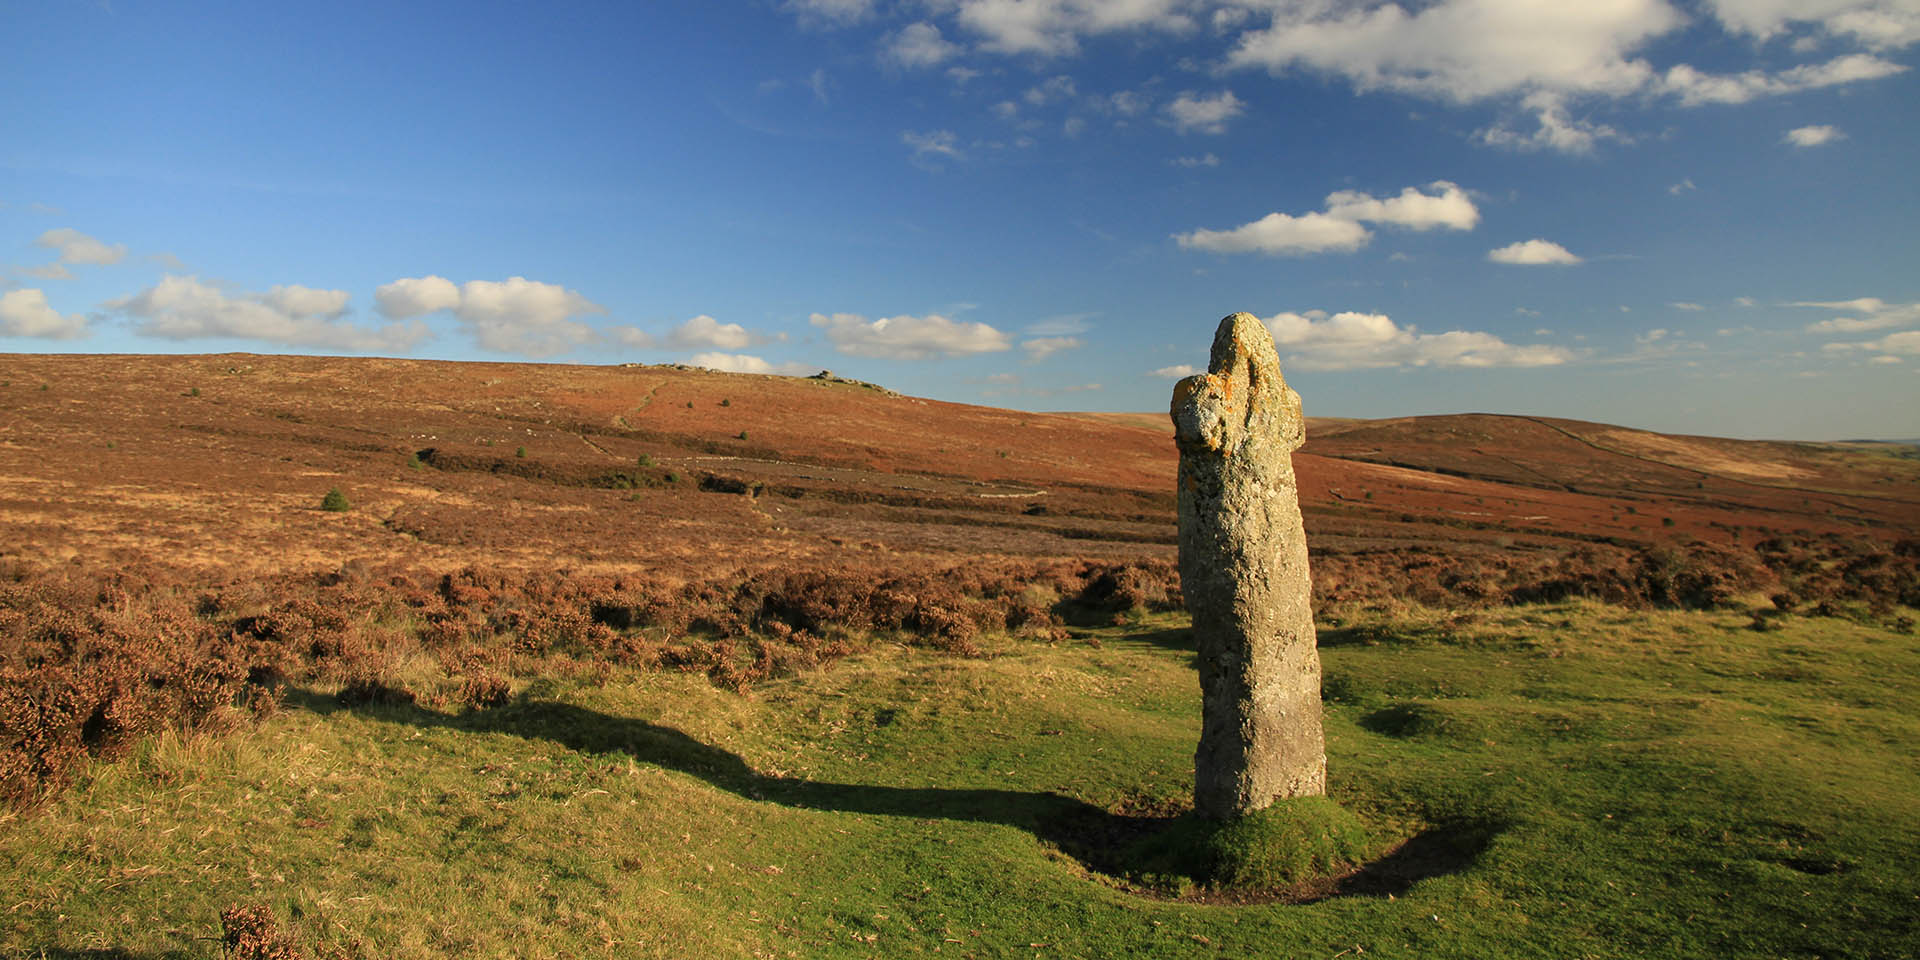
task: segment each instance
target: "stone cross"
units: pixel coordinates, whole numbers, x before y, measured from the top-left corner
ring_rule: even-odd
[[[1305,441],[1300,399],[1284,382],[1270,333],[1255,316],[1239,312],[1223,319],[1213,340],[1209,373],[1184,378],[1174,388],[1171,410],[1180,457],[1178,478],[1179,560],[1183,596],[1193,621],[1203,699],[1203,725],[1195,760],[1195,810],[1202,816],[1219,820],[1252,813],[1280,799],[1325,794],[1325,752],[1321,718],[1320,680],[1307,552],[1290,453]]]

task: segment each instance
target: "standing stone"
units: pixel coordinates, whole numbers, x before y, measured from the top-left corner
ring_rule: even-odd
[[[1195,760],[1195,808],[1200,815],[1220,820],[1252,813],[1280,799],[1325,794],[1325,753],[1321,717],[1320,682],[1307,553],[1290,453],[1305,441],[1299,396],[1284,383],[1270,333],[1255,316],[1238,312],[1222,320],[1213,342],[1208,373],[1182,379],[1174,388],[1171,410],[1179,452],[1179,561],[1183,594],[1194,624],[1203,699],[1203,725]]]

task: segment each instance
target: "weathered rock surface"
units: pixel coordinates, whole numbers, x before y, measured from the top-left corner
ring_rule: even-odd
[[[1308,558],[1290,453],[1305,440],[1299,396],[1284,383],[1270,333],[1254,316],[1239,312],[1223,319],[1213,341],[1209,373],[1183,379],[1174,388],[1171,410],[1179,452],[1179,560],[1184,598],[1193,619],[1203,697],[1203,727],[1196,755],[1195,808],[1203,817],[1230,818],[1265,808],[1278,799],[1325,794],[1325,753],[1321,719],[1320,672],[1312,613]]]

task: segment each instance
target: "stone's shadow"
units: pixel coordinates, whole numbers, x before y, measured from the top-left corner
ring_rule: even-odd
[[[1131,888],[1138,868],[1128,860],[1139,843],[1176,823],[1176,810],[1140,814],[1114,813],[1058,793],[977,788],[903,787],[825,782],[757,773],[739,755],[696,739],[674,728],[553,701],[525,699],[492,710],[443,713],[408,703],[343,704],[338,698],[286,687],[286,704],[322,715],[345,712],[426,728],[441,728],[472,733],[500,733],[547,742],[578,752],[624,756],[689,775],[746,799],[811,810],[1000,824],[1028,832],[1093,872],[1106,875]],[[1337,888],[1309,898],[1296,891],[1239,894],[1220,902],[1305,902],[1339,895],[1384,895],[1403,891],[1422,879],[1458,872],[1471,865],[1499,830],[1495,826],[1440,828],[1418,835],[1356,873],[1337,880]],[[1187,631],[1162,631],[1182,637]]]
[[[171,950],[161,953],[138,953],[118,948],[68,948],[51,946],[30,948],[20,956],[49,960],[190,960],[203,954],[180,950]]]

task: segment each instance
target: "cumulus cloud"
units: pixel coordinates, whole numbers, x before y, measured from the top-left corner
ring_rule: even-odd
[[[1920,41],[1920,7],[1909,0],[1707,0],[1708,9],[1731,31],[1744,33],[1760,40],[1768,40],[1792,31],[1796,25],[1804,24],[1831,36],[1849,38],[1871,48],[1886,49],[1908,46]]]
[[[1275,212],[1239,227],[1218,231],[1203,228],[1174,236],[1179,246],[1221,253],[1259,253],[1278,255],[1357,250],[1367,244],[1372,235],[1359,223],[1317,212],[1296,216]]]
[[[1197,94],[1190,91],[1181,93],[1164,108],[1176,131],[1183,133],[1224,134],[1227,128],[1227,122],[1244,111],[1245,104],[1236,97],[1230,89],[1210,96]]]
[[[1317,310],[1304,313],[1284,312],[1263,320],[1291,366],[1308,370],[1338,370],[1416,366],[1462,368],[1527,367],[1559,365],[1574,359],[1571,351],[1552,345],[1514,345],[1489,332],[1453,331],[1425,335],[1412,326],[1401,326],[1383,314],[1344,312],[1329,316]]]
[[[1535,129],[1530,132],[1517,131],[1506,125],[1499,125],[1479,131],[1477,135],[1482,143],[1526,152],[1548,150],[1574,154],[1588,154],[1602,140],[1628,141],[1627,137],[1611,126],[1573,117],[1566,106],[1564,97],[1556,93],[1541,92],[1526,96],[1522,105],[1533,112],[1536,123]]]
[[[42,290],[30,288],[22,288],[0,294],[0,336],[60,339],[73,339],[85,336],[87,320],[78,314],[63,316],[48,304]]]
[[[883,42],[881,57],[883,62],[906,69],[928,68],[936,66],[959,54],[962,50],[959,46],[945,39],[937,26],[924,22],[915,22],[889,35]]]
[[[1189,364],[1181,364],[1154,369],[1147,374],[1151,376],[1177,379],[1195,375],[1200,372],[1199,368]]]
[[[1518,242],[1489,251],[1486,258],[1491,262],[1513,265],[1569,265],[1581,263],[1582,259],[1559,244],[1543,239],[1535,238],[1525,241]]]
[[[1694,312],[1704,311],[1706,307],[1700,303],[1685,301],[1675,301],[1668,303],[1672,308],[1683,311]]]
[[[25,275],[46,279],[68,279],[74,274],[67,268],[76,265],[110,265],[123,260],[128,251],[123,244],[106,244],[93,237],[70,228],[60,228],[43,232],[35,242],[37,246],[55,250],[58,256],[54,262],[21,270]]]
[[[469,281],[461,286],[461,301],[454,311],[457,318],[470,329],[479,344],[486,349],[529,356],[548,356],[588,343],[595,337],[590,327],[571,318],[607,312],[574,290],[517,276],[504,281]]]
[[[1787,306],[1830,310],[1845,314],[1810,324],[1806,329],[1810,332],[1823,333],[1857,333],[1920,324],[1920,302],[1900,304],[1888,303],[1877,298],[1868,297],[1844,301],[1812,301],[1790,302]]]
[[[60,228],[44,232],[36,241],[37,246],[58,251],[58,263],[69,265],[111,265],[119,262],[126,256],[127,248],[122,244],[106,244],[93,237],[70,228]]]
[[[873,12],[874,0],[788,0],[782,7],[794,14],[804,24],[823,27],[847,26],[867,19]]]
[[[1469,231],[1478,224],[1479,212],[1466,193],[1453,183],[1440,181],[1430,185],[1438,193],[1428,194],[1413,187],[1404,188],[1398,196],[1379,199],[1357,191],[1339,191],[1327,196],[1325,210],[1330,217],[1383,224],[1421,231],[1437,228]]]
[[[828,314],[810,314],[810,322],[823,330],[838,351],[848,355],[897,359],[922,359],[936,354],[959,355],[999,352],[1011,349],[1012,344],[1007,334],[985,323],[956,321],[933,313],[922,317],[901,315],[869,321],[862,315],[843,313]]]
[[[677,348],[711,347],[726,350],[737,350],[764,342],[767,338],[755,335],[738,323],[721,323],[714,318],[703,314],[694,317],[671,330],[667,337],[668,344]]]
[[[226,337],[257,340],[281,345],[357,351],[406,351],[429,335],[424,323],[394,321],[379,327],[362,326],[342,319],[350,295],[342,291],[319,290],[296,285],[278,286],[265,293],[230,294],[195,277],[168,274],[156,285],[131,296],[108,302],[105,307],[139,321],[134,330],[140,335],[179,340]]]
[[[1920,356],[1920,330],[1894,333],[1873,341],[1827,343],[1822,349],[1831,352],[1862,351],[1871,351],[1890,356]]]
[[[459,288],[450,281],[435,274],[426,277],[401,279],[377,288],[375,294],[376,308],[383,315],[393,319],[405,319],[456,308],[460,302]]]
[[[981,47],[990,51],[1009,54],[1069,55],[1078,52],[1080,36],[1144,29],[1178,32],[1193,30],[1196,24],[1184,11],[1193,5],[1186,0],[1018,0],[957,0],[957,20],[964,28],[982,37]]]
[[[625,346],[636,348],[651,348],[657,346],[657,340],[652,334],[640,328],[629,325],[615,326],[607,332],[609,337],[615,342]]]
[[[911,159],[916,163],[925,166],[936,166],[941,159],[959,160],[963,155],[957,146],[957,135],[947,129],[922,132],[907,131],[902,133],[902,142],[913,150]]]
[[[548,356],[581,346],[596,338],[592,328],[572,318],[607,311],[572,289],[515,276],[503,281],[469,281],[457,287],[450,281],[437,275],[418,278],[404,278],[377,288],[375,298],[379,312],[397,320],[449,309],[484,349],[530,356]]]
[[[1231,66],[1264,68],[1277,74],[1297,67],[1344,77],[1360,90],[1391,89],[1465,103],[1495,96],[1545,91],[1624,95],[1640,90],[1653,76],[1653,68],[1632,54],[1649,41],[1681,26],[1685,19],[1664,0],[1615,0],[1605,3],[1524,3],[1481,0],[1441,0],[1411,12],[1396,3],[1329,4],[1311,3],[1286,4],[1276,9],[1269,27],[1244,33],[1228,58]]]
[[[1449,182],[1439,181],[1429,185],[1430,194],[1409,186],[1397,196],[1380,198],[1356,191],[1339,191],[1327,196],[1323,210],[1296,216],[1277,212],[1227,231],[1200,229],[1174,236],[1180,247],[1202,249],[1220,253],[1256,252],[1277,255],[1358,250],[1370,241],[1372,234],[1362,223],[1369,222],[1419,231],[1440,228],[1469,231],[1478,223],[1479,212],[1464,190]]]
[[[302,285],[276,285],[261,297],[262,302],[280,312],[293,317],[313,317],[338,318],[346,312],[350,297],[346,291],[309,288]]]
[[[1843,139],[1847,136],[1836,127],[1829,125],[1810,125],[1792,129],[1786,132],[1782,141],[1798,147],[1814,147]]]
[[[1052,337],[1041,337],[1025,340],[1020,345],[1030,361],[1038,362],[1056,353],[1085,346],[1082,338],[1067,336],[1054,336]]]
[[[1182,156],[1174,158],[1171,163],[1177,166],[1189,168],[1206,167],[1217,167],[1220,163],[1219,156],[1209,152],[1198,156]]]
[[[723,372],[793,376],[802,376],[813,372],[814,368],[805,364],[794,362],[775,364],[757,356],[722,352],[702,352],[692,356],[689,361],[691,365]]]
[[[1695,106],[1705,104],[1740,104],[1762,97],[1782,95],[1806,90],[1886,77],[1905,72],[1908,67],[1868,54],[1855,54],[1841,56],[1820,64],[1810,64],[1774,72],[1751,70],[1736,74],[1715,75],[1703,73],[1686,64],[1672,66],[1660,79],[1659,88],[1678,97],[1682,105]]]

